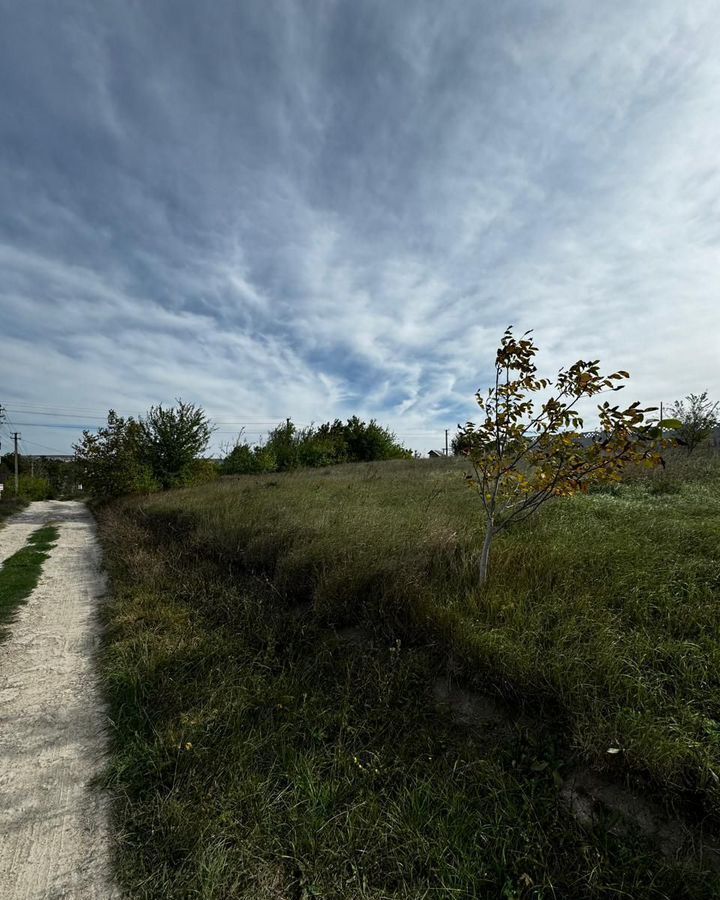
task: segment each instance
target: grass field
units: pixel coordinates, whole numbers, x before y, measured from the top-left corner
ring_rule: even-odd
[[[137,897],[712,897],[720,892],[718,879],[686,851],[692,835],[665,855],[643,830],[609,815],[588,828],[563,801],[561,787],[578,767],[644,790],[685,820],[714,830],[718,820],[720,756],[720,465],[713,455],[670,458],[666,472],[632,480],[612,490],[561,501],[497,542],[488,588],[476,589],[480,512],[455,463],[414,462],[353,466],[263,478],[241,478],[128,502],[99,516],[114,583],[104,670],[116,727],[110,780],[120,794],[116,821],[126,838],[117,865]],[[432,685],[445,674],[500,704],[504,712],[470,728],[437,705]]]

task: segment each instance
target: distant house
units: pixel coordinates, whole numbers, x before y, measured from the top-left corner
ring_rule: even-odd
[[[441,451],[430,450],[428,454],[429,459],[430,458],[445,458],[445,452]]]

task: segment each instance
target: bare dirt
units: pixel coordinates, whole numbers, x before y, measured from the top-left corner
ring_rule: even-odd
[[[21,548],[32,531],[51,521],[59,526],[59,538],[44,566],[38,585],[10,627],[8,639],[0,644],[0,896],[5,900],[103,900],[121,897],[109,878],[109,841],[105,801],[91,781],[100,773],[104,762],[106,717],[95,676],[94,657],[99,638],[98,606],[106,589],[93,519],[82,502],[35,502],[0,529],[0,561]]]

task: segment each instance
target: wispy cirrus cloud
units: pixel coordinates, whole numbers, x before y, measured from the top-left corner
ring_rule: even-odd
[[[472,395],[486,375],[499,334],[508,322],[534,329],[549,369],[587,355],[633,371],[633,395],[649,403],[704,389],[719,394],[720,306],[720,56],[720,12],[715,3],[606,4],[513,2],[502,6],[320,2],[276,2],[258,5],[174,3],[65,5],[62,16],[43,4],[0,9],[0,70],[5,96],[0,111],[0,303],[3,337],[1,403],[137,411],[180,394],[201,403],[220,421],[257,421],[289,415],[302,422],[358,413],[388,422],[415,447],[438,444],[442,430],[473,414]],[[74,434],[27,426],[26,438],[66,450]]]

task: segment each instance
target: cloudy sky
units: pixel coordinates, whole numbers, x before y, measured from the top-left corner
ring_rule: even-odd
[[[179,396],[202,404],[219,424],[218,444],[244,423],[250,439],[287,415],[302,424],[357,413],[391,425],[409,447],[440,446],[444,429],[472,416],[474,390],[486,382],[498,338],[508,323],[534,330],[545,370],[588,356],[632,372],[627,401],[659,402],[706,389],[720,396],[720,4],[715,0],[563,0],[518,2],[343,0],[142,0],[0,1],[0,397],[28,452],[68,451],[81,425],[97,425],[109,407],[131,414]]]

